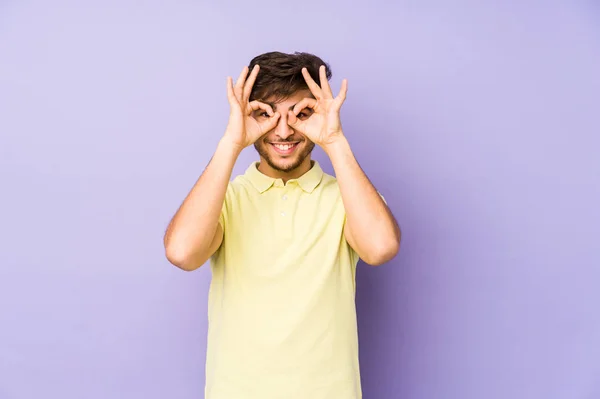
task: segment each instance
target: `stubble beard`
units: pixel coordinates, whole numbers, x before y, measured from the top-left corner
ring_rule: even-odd
[[[314,148],[315,144],[307,140],[304,147],[301,152],[297,154],[292,163],[288,163],[284,166],[278,165],[272,157],[267,146],[271,145],[262,141],[260,142],[255,142],[254,146],[259,155],[262,157],[271,168],[279,172],[288,173],[294,170],[300,166],[306,158],[310,155]],[[285,158],[286,160],[289,158]]]

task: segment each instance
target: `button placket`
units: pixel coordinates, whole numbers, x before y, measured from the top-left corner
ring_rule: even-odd
[[[290,195],[288,190],[284,189],[280,195],[279,200],[279,211],[280,213],[279,217],[281,221],[282,228],[281,235],[287,239],[291,238],[293,236],[292,232],[293,222],[291,212]]]
[[[288,198],[288,196],[286,192],[285,192],[281,195],[281,199],[280,214],[284,218],[287,214],[286,210],[287,212],[286,202]]]

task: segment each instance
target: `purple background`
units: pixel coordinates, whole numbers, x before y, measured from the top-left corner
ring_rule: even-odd
[[[334,90],[348,77],[349,91],[342,124],[360,163],[394,210],[404,232],[402,251],[394,261],[375,269],[359,264],[357,301],[365,399],[600,399],[600,8],[595,2],[405,1],[393,6],[381,1],[350,6],[345,2],[222,2],[218,5],[191,1],[4,1],[0,3],[0,367],[0,399],[59,398],[191,399],[203,397],[208,267],[187,274],[167,264],[161,241],[167,222],[206,165],[227,123],[226,75],[236,76],[253,55],[271,50],[315,52],[332,64]],[[251,147],[239,159],[234,173],[241,173],[256,156]],[[319,149],[315,156],[331,174],[331,165]]]

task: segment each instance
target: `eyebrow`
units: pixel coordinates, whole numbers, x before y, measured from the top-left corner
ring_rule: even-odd
[[[271,102],[261,101],[265,104],[269,105],[273,110],[274,111],[276,111],[276,104]],[[289,108],[289,110],[293,110],[293,109],[297,104],[298,103],[291,105]]]

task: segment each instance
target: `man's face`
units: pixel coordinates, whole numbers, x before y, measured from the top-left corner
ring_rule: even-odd
[[[281,115],[275,128],[262,136],[254,143],[254,147],[266,164],[275,171],[279,172],[288,173],[294,170],[306,162],[310,162],[310,156],[315,144],[302,134],[295,132],[293,128],[288,125],[288,110],[292,109],[296,103],[307,97],[313,97],[309,90],[302,90],[295,93],[287,99],[276,104],[271,103],[268,98],[264,102],[272,106],[274,112],[278,111]],[[258,110],[252,115],[258,122],[269,117],[263,110]],[[312,109],[304,109],[296,116],[300,119],[307,119],[312,113]]]

